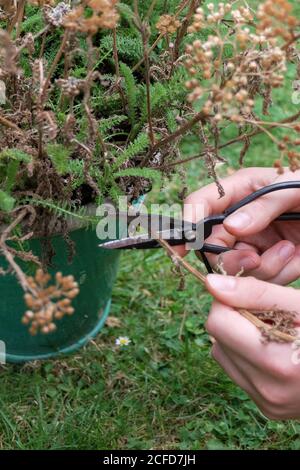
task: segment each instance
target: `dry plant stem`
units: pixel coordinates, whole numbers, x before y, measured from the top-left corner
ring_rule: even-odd
[[[47,32],[46,30],[42,36],[42,41],[40,49],[39,59],[42,59],[45,51],[46,42],[47,34],[48,30]]]
[[[83,143],[74,138],[70,141],[73,143],[74,143],[79,146],[84,150],[90,155],[91,158],[92,156],[92,151]]]
[[[25,292],[32,291],[26,279],[26,277],[19,265],[14,261],[14,255],[10,251],[5,242],[7,238],[14,228],[26,217],[27,213],[27,209],[21,211],[14,221],[4,230],[1,236],[0,243],[0,248],[4,256],[16,275],[22,287]]]
[[[166,240],[161,239],[158,235],[153,234],[160,244],[166,251],[176,263],[183,267],[201,282],[205,287],[206,276],[200,272],[192,266],[175,251]],[[274,337],[278,338],[278,340],[286,342],[293,342],[299,338],[277,330],[272,330],[272,327],[259,319],[249,311],[245,309],[236,309],[239,313],[258,328],[266,330],[269,329],[271,330]]]
[[[148,21],[150,19],[151,15],[152,14],[158,0],[152,0],[152,3],[151,3],[147,13],[146,16],[146,20]]]
[[[164,36],[165,35],[161,33],[157,38],[154,43],[153,43],[151,47],[149,47],[148,51],[149,55],[155,48],[159,42]],[[135,72],[144,62],[144,57],[133,67],[132,72]]]
[[[14,129],[15,130],[22,134],[23,134],[23,132],[17,125],[10,121],[6,118],[0,115],[0,125],[2,125],[8,128]]]
[[[244,309],[237,309],[238,312],[256,326],[257,328],[262,329],[272,329],[272,327],[271,327],[264,322],[259,319],[254,315],[250,312]],[[298,338],[297,336],[293,336],[283,332],[276,330],[272,331],[272,332],[276,337],[282,341],[287,342],[291,342],[291,343],[297,340]]]
[[[149,50],[149,37],[148,26],[147,22],[142,21],[139,13],[138,2],[139,1],[135,0],[134,3],[134,10],[136,18],[136,26],[141,35],[142,39],[143,47],[144,58],[145,68],[145,74],[147,106],[147,114],[149,131],[149,135],[151,146],[152,148],[155,143],[152,120],[151,99],[151,86],[150,73]]]
[[[113,30],[113,52],[115,67],[117,80],[116,81],[118,89],[119,92],[121,97],[123,108],[125,111],[126,109],[126,100],[125,95],[122,88],[121,81],[118,52],[117,43],[117,31],[115,27]]]
[[[106,151],[106,147],[105,143],[98,126],[95,127],[93,119],[93,116],[90,105],[91,91],[91,86],[93,74],[93,45],[92,38],[90,35],[87,37],[88,51],[88,72],[86,80],[86,83],[84,91],[84,97],[83,101],[84,109],[88,120],[91,136],[96,133],[102,152],[104,158]]]
[[[166,251],[179,265],[183,267],[196,277],[199,280],[204,284],[206,279],[206,276],[199,271],[193,267],[174,250],[167,241],[159,237],[158,233],[153,233],[153,237],[157,239],[159,243]]]
[[[198,7],[197,2],[198,4],[197,0],[191,0],[189,8],[185,18],[182,25],[178,31],[175,43],[174,50],[174,62],[178,59],[179,55],[180,45],[187,32],[188,27],[197,7]],[[200,6],[202,3],[201,1]]]
[[[245,140],[258,135],[264,132],[260,126],[259,128],[247,134],[243,134],[237,137],[232,139],[225,143],[217,147],[217,151],[221,150],[230,146],[234,144],[239,143]],[[300,118],[300,111],[295,114],[276,123],[269,124],[271,129],[281,127],[281,126],[285,127],[286,124],[290,124]],[[184,159],[173,162],[163,166],[164,170],[165,169],[171,168],[178,165],[187,163],[196,159],[204,156],[206,152],[201,152],[200,154]],[[156,143],[159,145],[161,141]]]
[[[139,10],[138,5],[138,0],[134,0],[134,11],[137,21],[138,19],[140,20]]]
[[[299,39],[300,39],[300,34],[299,34],[295,36],[282,47],[283,50],[288,50],[291,45]]]
[[[47,33],[50,30],[50,26],[48,25],[45,27],[40,31],[33,36],[33,41],[35,41],[40,37]],[[17,49],[17,53],[14,59],[20,54],[20,52],[26,48],[26,43],[23,44]]]
[[[22,20],[24,16],[26,0],[21,0],[23,1],[20,1],[19,7],[16,19],[16,38],[18,39],[20,37],[21,31]]]
[[[153,51],[160,41],[164,36],[164,33],[160,33],[159,35],[148,51],[149,55]],[[178,16],[187,5],[188,4],[190,0],[188,0],[184,2],[183,3],[179,8],[175,14],[174,17],[177,18]],[[145,58],[143,56],[140,61],[133,67],[132,72],[135,72],[144,62]]]
[[[147,100],[147,113],[148,117],[149,135],[152,148],[155,144],[155,140],[154,136],[152,120],[151,97],[151,91],[150,72],[149,53],[148,34],[146,28],[148,27],[144,25],[142,27],[142,35],[144,51],[145,73],[146,84]]]
[[[46,79],[42,90],[40,100],[41,98],[41,103],[43,103],[48,88],[53,74],[64,52],[65,47],[68,40],[69,36],[68,32],[65,32],[59,49],[52,63]]]
[[[20,32],[20,27],[21,23],[24,13],[25,4],[25,0],[22,0],[18,2],[18,5],[17,10],[15,15],[12,19],[10,24],[8,25],[7,30],[8,33],[11,34],[15,26],[17,25],[17,29],[16,36],[18,39]]]
[[[205,123],[208,118],[208,116],[202,112],[198,112],[190,121],[188,121],[180,127],[173,133],[164,138],[157,142],[151,150],[150,154],[146,155],[144,159],[141,164],[142,167],[145,166],[149,159],[159,150],[168,145],[187,132],[196,124],[199,122]]]

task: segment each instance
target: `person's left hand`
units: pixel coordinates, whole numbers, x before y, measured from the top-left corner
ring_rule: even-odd
[[[293,349],[292,343],[280,343],[270,342],[265,345],[262,341],[261,332],[238,312],[233,307],[251,310],[261,310],[282,309],[287,311],[298,312],[296,319],[296,331],[300,333],[300,291],[289,287],[284,287],[261,281],[251,277],[242,278],[214,274],[208,275],[206,285],[211,294],[217,299],[213,304],[206,325],[207,331],[216,341],[212,348],[212,356],[220,365],[231,379],[239,385],[253,399],[264,414],[271,419],[281,419],[300,418],[300,351]]]

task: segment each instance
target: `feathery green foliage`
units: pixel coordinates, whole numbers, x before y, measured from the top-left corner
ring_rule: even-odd
[[[136,111],[138,99],[138,88],[137,88],[134,76],[130,68],[125,64],[121,62],[120,67],[121,74],[124,78],[125,88],[126,95],[128,103],[128,113],[132,126],[136,125],[136,120],[137,116]]]
[[[49,199],[50,200],[32,198],[24,198],[22,201],[27,204],[28,203],[38,207],[42,207],[59,216],[69,219],[70,223],[74,218],[81,222],[83,226],[90,226],[88,225],[96,226],[98,219],[94,216],[92,216],[87,213],[87,209],[83,207],[77,208],[73,205],[71,205],[66,202],[57,203]]]
[[[135,65],[142,57],[143,53],[143,47],[142,42],[139,36],[138,36],[130,30],[125,29],[122,33],[117,35],[117,47],[120,60],[127,63],[131,65]],[[112,35],[105,35],[101,40],[100,44],[100,48],[101,54],[111,54],[113,50],[113,40]]]
[[[128,119],[126,115],[115,115],[111,116],[112,117],[102,119],[99,124],[99,130],[103,137],[109,137],[111,136],[109,135],[113,133],[113,129]]]
[[[6,148],[0,152],[0,162],[4,159],[17,161],[27,163],[31,163],[32,161],[32,156],[25,152],[21,150],[17,149],[12,149]]]
[[[139,177],[149,179],[154,181],[158,181],[161,179],[161,175],[159,171],[157,170],[146,168],[129,168],[122,170],[117,171],[119,172],[114,173],[114,178],[124,177],[128,176]]]
[[[58,173],[58,174],[62,175],[68,172],[69,166],[69,158],[71,154],[72,153],[70,149],[61,144],[48,144],[46,148],[47,148],[47,152],[50,158]]]
[[[5,212],[9,212],[14,208],[15,204],[15,198],[14,198],[8,193],[6,191],[0,190],[0,209]]]
[[[128,161],[139,154],[145,150],[146,150],[149,145],[149,139],[148,135],[144,132],[141,132],[135,140],[131,143],[129,145],[117,159],[113,165],[113,170],[117,169],[127,162]]]
[[[21,162],[28,163],[32,163],[32,157],[26,153],[18,149],[5,149],[0,152],[0,178],[2,182],[2,186],[5,191],[1,197],[3,202],[0,207],[6,207],[5,212],[9,211],[10,203],[13,209],[14,204],[12,204],[12,198],[9,199],[9,194],[13,189],[15,185],[17,180],[17,176]]]
[[[167,107],[172,101],[172,96],[168,92],[168,85],[158,82],[151,86],[150,90],[151,98],[151,109],[152,113],[162,112],[164,113],[166,111]],[[143,101],[141,109],[141,115],[140,126],[146,122],[148,114],[147,108],[147,104],[146,89],[143,85]]]

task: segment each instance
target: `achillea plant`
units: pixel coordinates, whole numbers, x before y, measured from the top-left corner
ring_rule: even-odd
[[[52,332],[55,328],[55,320],[72,312],[71,299],[79,292],[74,279],[70,280],[70,290],[61,289],[62,275],[49,287],[47,274],[39,270],[35,279],[28,277],[20,267],[18,260],[35,263],[41,270],[41,261],[17,244],[34,236],[50,236],[59,226],[64,235],[69,231],[65,218],[71,216],[90,222],[84,211],[85,204],[102,202],[125,194],[132,200],[151,189],[152,181],[163,175],[169,175],[185,161],[180,154],[180,140],[188,134],[198,135],[202,148],[200,155],[193,157],[203,159],[222,196],[224,192],[216,171],[216,162],[223,161],[222,148],[242,143],[240,158],[241,165],[255,135],[265,133],[278,147],[278,155],[274,164],[282,173],[285,160],[293,170],[299,168],[299,112],[280,121],[272,119],[273,90],[284,86],[287,68],[293,71],[296,81],[300,72],[298,45],[300,35],[299,20],[294,16],[291,4],[285,0],[265,0],[252,9],[256,1],[242,1],[209,3],[201,0],[180,0],[141,2],[134,0],[97,0],[58,2],[54,0],[0,0],[0,70],[1,90],[6,89],[6,98],[0,105],[0,219],[3,227],[0,242],[1,252],[22,285],[29,310],[24,317],[24,322],[31,324],[31,332]],[[279,142],[272,131],[279,127],[287,131],[285,138]],[[225,132],[229,126],[236,128],[236,138],[227,141]]]

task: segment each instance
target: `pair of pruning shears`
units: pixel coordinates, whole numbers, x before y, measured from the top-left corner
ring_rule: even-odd
[[[143,228],[149,229],[147,233],[131,236],[118,240],[105,242],[99,246],[106,249],[117,249],[121,250],[128,249],[149,249],[161,247],[159,239],[163,239],[167,241],[170,246],[179,246],[193,243],[201,238],[202,240],[201,246],[195,249],[197,255],[201,257],[208,271],[213,272],[205,253],[221,254],[235,249],[207,243],[205,242],[212,233],[214,226],[223,224],[226,218],[238,210],[261,197],[273,192],[288,189],[300,189],[300,181],[290,181],[273,184],[262,188],[257,191],[252,193],[220,214],[213,215],[205,218],[197,223],[193,223],[185,221],[173,219],[168,217],[158,216],[155,233],[150,228],[152,215],[135,214],[137,215]],[[283,214],[274,221],[300,221],[300,213],[293,212]]]

